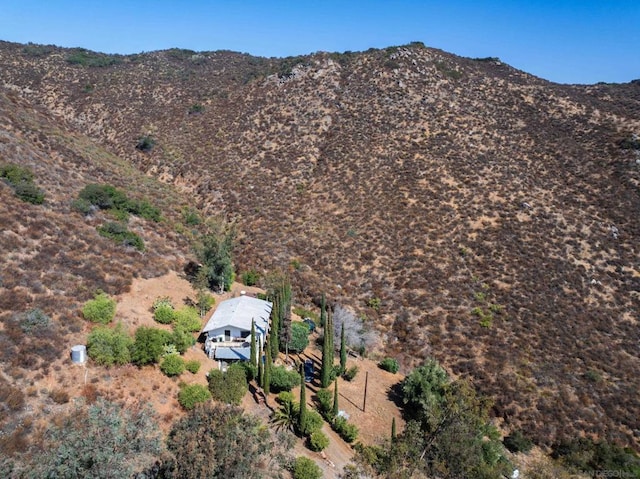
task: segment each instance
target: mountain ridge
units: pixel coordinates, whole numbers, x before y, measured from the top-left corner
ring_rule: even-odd
[[[177,49],[127,56],[112,64],[92,51],[78,57],[78,49],[32,47],[1,43],[0,50],[3,90],[45,113],[146,175],[174,186],[206,214],[226,215],[241,227],[236,263],[240,270],[290,268],[300,299],[309,302],[323,291],[367,317],[386,338],[386,351],[401,358],[407,368],[432,354],[456,374],[467,375],[496,402],[493,413],[508,427],[529,429],[540,444],[576,434],[591,434],[638,446],[640,404],[634,392],[638,390],[637,312],[640,308],[640,267],[638,249],[640,200],[638,150],[619,146],[640,131],[640,85],[558,85],[519,71],[495,59],[466,59],[418,44],[354,53],[319,53],[286,59],[267,59],[229,52],[194,52]],[[134,148],[141,137],[154,139],[155,147],[147,153]]]

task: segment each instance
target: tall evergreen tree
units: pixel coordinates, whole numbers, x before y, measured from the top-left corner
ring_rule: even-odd
[[[284,349],[288,361],[288,344],[290,343],[292,335],[291,324],[291,304],[292,300],[291,285],[289,278],[285,276],[280,286],[279,297],[280,306],[279,310],[280,318],[279,325],[280,329],[279,333],[280,349]]]
[[[271,324],[269,345],[270,347],[270,353],[272,358],[276,358],[278,354],[279,348],[278,349],[279,343],[279,315],[277,302],[274,302],[274,307],[271,312]]]
[[[346,371],[347,359],[347,354],[345,338],[345,332],[344,321],[341,327],[341,333],[340,356],[340,370],[342,374]]]
[[[325,321],[323,344],[321,363],[321,387],[324,388],[328,387],[331,381],[331,377],[333,366],[333,352],[332,339],[333,335],[331,319],[329,315],[328,315]]]
[[[395,417],[392,418],[391,433],[391,442],[394,443],[395,443],[396,439],[396,422]]]
[[[264,370],[263,351],[262,344],[259,345],[258,367],[258,383],[262,389],[263,387],[264,389]]]
[[[250,363],[253,365],[257,365],[257,351],[256,338],[255,321],[252,317],[251,332],[251,340],[250,359]]]
[[[321,299],[320,316],[320,326],[325,329],[326,323],[326,305],[325,294],[323,291]]]
[[[304,372],[304,366],[302,363],[300,366],[300,394],[299,401],[300,399],[298,422],[298,430],[300,431],[304,430],[304,426],[306,419],[307,408],[306,399],[306,388]]]
[[[336,379],[334,383],[334,387],[333,408],[333,418],[337,417],[339,411],[338,392],[338,380]]]
[[[268,343],[266,348],[266,358],[264,367],[263,378],[263,388],[265,396],[269,396],[270,388],[271,373],[272,361],[271,350]]]

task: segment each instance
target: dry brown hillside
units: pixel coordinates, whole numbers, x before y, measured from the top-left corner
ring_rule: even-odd
[[[353,307],[385,335],[387,353],[400,357],[407,368],[433,355],[457,375],[466,375],[495,400],[494,412],[508,428],[522,428],[543,444],[582,433],[640,446],[640,359],[638,322],[640,307],[640,157],[637,136],[640,132],[640,81],[622,85],[556,85],[516,70],[495,59],[466,59],[418,44],[357,53],[322,53],[290,59],[265,59],[237,53],[172,50],[119,57],[51,47],[2,43],[0,49],[3,155],[33,167],[43,188],[73,194],[89,176],[97,175],[122,185],[129,184],[106,167],[112,161],[128,165],[140,195],[163,190],[154,179],[176,187],[206,213],[224,214],[239,223],[242,233],[236,254],[238,270],[292,267],[299,302],[309,302],[325,290],[332,299]],[[17,217],[13,212],[22,206],[2,188],[4,234],[2,256],[17,273],[3,274],[3,298],[38,284],[46,291],[63,291],[64,302],[85,300],[86,294],[67,284],[72,274],[76,285],[87,275],[97,284],[122,281],[139,269],[148,273],[176,260],[177,236],[168,229],[159,228],[154,252],[133,263],[128,253],[82,239],[90,225],[69,214],[65,203],[35,208]],[[55,263],[26,250],[22,238],[41,238],[57,249]],[[134,148],[143,135],[157,142],[149,153]],[[59,245],[75,243],[68,262]],[[118,271],[92,265],[102,257]],[[83,149],[99,149],[96,160]]]

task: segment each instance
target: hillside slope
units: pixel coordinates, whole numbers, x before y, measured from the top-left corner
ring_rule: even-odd
[[[5,90],[29,105],[37,105],[66,129],[91,138],[112,154],[189,195],[202,211],[235,218],[242,229],[237,255],[238,269],[291,267],[300,300],[310,301],[325,290],[331,298],[354,307],[384,334],[386,352],[403,357],[405,368],[434,355],[455,374],[469,375],[480,388],[495,399],[494,413],[510,428],[522,427],[542,444],[583,433],[640,446],[639,318],[640,304],[640,164],[634,134],[640,134],[640,84],[579,86],[552,85],[493,59],[465,59],[417,44],[360,53],[328,54],[278,60],[233,53],[174,50],[122,57],[106,56],[84,51],[0,43],[0,68]],[[156,141],[150,152],[136,150],[136,142],[147,135]]]

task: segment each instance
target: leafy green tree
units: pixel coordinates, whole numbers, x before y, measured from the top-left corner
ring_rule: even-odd
[[[216,478],[224,479],[229,478],[258,479],[263,476],[264,468],[260,466],[274,446],[270,438],[269,431],[257,418],[244,414],[241,408],[216,404],[206,403],[195,408],[173,426],[168,438],[167,445],[174,458],[173,467],[170,477],[185,479]]]
[[[168,376],[177,376],[183,373],[185,369],[185,361],[179,355],[175,354],[170,354],[165,356],[160,365],[160,368],[163,373]]]
[[[131,360],[131,356],[130,349],[133,344],[133,340],[125,330],[120,322],[114,329],[106,326],[96,327],[89,335],[87,341],[87,353],[97,364],[105,366],[119,365],[128,364]]]
[[[402,400],[406,413],[410,419],[416,419],[426,426],[430,424],[431,417],[435,411],[439,411],[445,399],[445,394],[446,388],[450,381],[447,372],[434,360],[430,359],[425,364],[414,369],[402,382],[400,386],[402,394]],[[429,426],[430,430],[434,426]]]
[[[134,343],[132,347],[132,351],[131,356],[132,362],[140,366],[158,362],[164,352],[167,345],[172,344],[172,335],[167,331],[155,328],[141,326],[136,330]]]
[[[209,389],[212,395],[213,399],[224,403],[238,405],[248,390],[247,385],[247,374],[244,368],[241,364],[233,364],[225,372],[215,369],[211,370],[208,377],[209,385]]]
[[[312,460],[304,456],[300,456],[295,459],[293,466],[293,479],[320,479],[323,477],[321,468]]]
[[[178,401],[181,406],[186,409],[189,410],[193,409],[197,404],[204,403],[212,398],[211,394],[206,386],[199,384],[194,384],[192,385],[185,385],[181,387],[178,396]]]
[[[211,223],[207,232],[203,234],[195,248],[195,253],[198,260],[201,264],[201,270],[209,288],[220,292],[230,289],[234,276],[232,257],[235,235],[235,231],[232,227],[218,223]]]
[[[107,324],[111,322],[115,315],[116,307],[116,301],[103,292],[98,292],[94,297],[94,299],[87,301],[84,305],[82,311],[84,318],[92,322],[103,324]]]
[[[129,407],[99,399],[96,403],[88,407],[80,404],[67,416],[48,429],[45,438],[46,446],[40,450],[28,476],[32,478],[118,478],[131,477],[155,462],[161,450],[161,432],[153,412],[148,406],[136,405]]]

